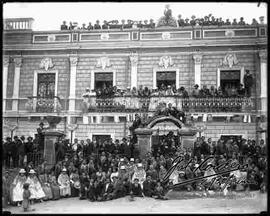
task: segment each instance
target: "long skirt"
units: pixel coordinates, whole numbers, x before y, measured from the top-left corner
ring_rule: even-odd
[[[51,188],[54,201],[55,200],[61,199],[60,198],[60,189],[58,185],[55,185],[51,184]]]
[[[70,197],[71,193],[71,189],[70,185],[66,186],[60,186],[60,196],[64,196],[69,195]]]
[[[21,184],[15,184],[17,185],[13,188],[12,192],[12,196],[11,198],[13,202],[19,202],[23,201],[23,185]]]
[[[77,189],[73,186],[71,186],[71,196],[74,197],[78,197],[79,195],[79,189]]]
[[[40,199],[46,197],[46,196],[40,184],[38,183],[39,184],[30,185],[29,189],[31,193],[30,199]]]
[[[53,199],[53,196],[51,187],[47,185],[44,185],[42,188],[45,194],[44,200],[49,200]]]

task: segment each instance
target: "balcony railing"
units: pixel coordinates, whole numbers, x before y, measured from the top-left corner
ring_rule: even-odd
[[[163,97],[153,96],[149,98],[132,97],[128,96],[108,98],[97,98],[94,96],[84,97],[82,104],[82,108],[83,112],[114,112],[112,111],[119,112],[123,111],[127,112],[144,111],[148,111],[152,112],[157,110],[160,107],[166,105],[167,107],[170,102],[176,108],[185,112],[249,112],[255,109],[255,102],[254,98],[183,98],[175,96],[165,96]]]
[[[56,96],[52,97],[41,97],[35,96],[37,97],[28,97],[28,101],[25,105],[26,109],[30,112],[47,113],[51,113],[60,112],[62,108],[60,102],[60,98]]]
[[[11,19],[4,19],[4,30],[32,30],[32,26],[34,19],[32,18],[13,18]]]

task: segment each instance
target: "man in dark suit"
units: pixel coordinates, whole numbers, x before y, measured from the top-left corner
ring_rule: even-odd
[[[148,174],[146,181],[143,182],[143,191],[144,195],[148,197],[152,197],[154,194],[155,189],[155,185],[154,182],[153,182],[150,174]]]
[[[63,24],[61,26],[61,30],[68,30],[68,26],[66,25],[66,21],[63,21]]]
[[[99,20],[97,20],[95,26],[94,24],[94,29],[101,29],[101,27],[99,23],[100,23]]]

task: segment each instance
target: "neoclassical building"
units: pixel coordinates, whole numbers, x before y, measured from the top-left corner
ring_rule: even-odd
[[[33,136],[40,121],[46,122],[44,118],[49,115],[62,116],[62,121],[57,127],[70,137],[72,130],[73,137],[78,139],[111,137],[115,139],[121,139],[129,135],[129,127],[132,123],[135,114],[146,115],[153,115],[156,106],[161,102],[171,103],[179,109],[186,107],[185,112],[187,117],[193,121],[194,126],[198,128],[197,136],[203,135],[216,140],[221,136],[241,136],[247,138],[266,139],[267,107],[267,26],[262,24],[239,26],[216,26],[158,27],[154,29],[133,28],[121,30],[117,29],[83,31],[79,30],[33,31],[31,26],[34,19],[28,18],[22,19],[6,19],[3,37],[3,103],[3,136],[18,135]],[[196,83],[200,88],[204,85],[211,86],[238,85],[243,82],[243,78],[246,70],[250,71],[255,81],[251,94],[251,98],[238,100],[236,105],[242,109],[233,110],[229,109],[212,110],[213,102],[205,101],[195,109],[196,103],[195,99],[190,98],[186,100],[172,96],[151,99],[149,107],[145,108],[142,100],[119,97],[105,101],[101,101],[92,96],[86,99],[82,97],[88,87],[93,94],[93,89],[104,84],[110,84],[121,89],[143,86],[153,90],[163,82],[182,87],[190,93]],[[161,123],[155,126],[160,133],[175,129],[172,123]],[[223,97],[217,103],[230,108],[235,101]],[[89,106],[86,111],[83,107],[83,101],[87,102]]]

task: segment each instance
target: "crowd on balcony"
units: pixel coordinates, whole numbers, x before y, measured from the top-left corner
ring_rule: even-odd
[[[78,26],[78,22],[71,22],[68,24],[64,20],[60,28],[62,30],[85,30],[91,31],[89,30],[112,29],[126,29],[135,28],[143,28],[152,29],[156,27],[156,24],[153,19],[141,21],[126,20],[122,19],[120,23],[118,20],[106,21],[105,19],[102,24],[99,20],[96,20],[96,23],[94,24],[90,22],[87,24],[83,23],[82,26]],[[179,27],[190,26],[217,26],[240,25],[258,25],[258,22],[254,17],[251,24],[248,24],[242,16],[238,21],[235,17],[232,21],[229,19],[224,20],[220,17],[215,17],[211,14],[203,17],[197,17],[194,15],[189,18],[183,18],[180,14],[177,21]],[[264,24],[264,17],[260,17],[260,24]]]
[[[175,189],[181,191],[204,191],[207,195],[210,191],[216,191],[223,187],[224,196],[229,191],[261,190],[263,192],[267,190],[266,177],[267,168],[266,147],[263,139],[258,143],[254,140],[241,138],[228,140],[221,138],[216,142],[209,138],[206,142],[205,137],[198,137],[193,148],[186,148],[179,142],[179,137],[172,132],[160,137],[160,141],[152,146],[152,151],[147,153],[145,158],[140,158],[137,148],[131,144],[129,139],[115,140],[110,139],[100,142],[94,139],[79,140],[76,138],[72,144],[68,140],[60,139],[56,144],[56,164],[51,168],[47,168],[45,159],[37,165],[26,156],[30,145],[33,150],[40,145],[29,137],[26,143],[24,137],[14,137],[13,141],[10,137],[4,142],[3,163],[3,170],[6,170],[2,176],[3,190],[2,196],[5,204],[23,205],[25,211],[31,208],[31,204],[48,200],[55,200],[67,197],[77,197],[81,199],[87,199],[92,202],[99,201],[105,201],[127,196],[132,200],[137,196],[142,197],[150,197],[158,199],[166,199],[165,195],[172,185],[197,177],[206,176],[217,172],[216,168],[229,163],[244,165],[244,169],[237,170],[222,176],[236,180],[226,186],[214,182],[212,185],[210,177],[203,183],[199,181],[183,185]],[[175,169],[167,179],[166,174],[173,165],[173,160],[178,156],[183,157],[187,167],[181,170]],[[18,167],[17,176],[13,178],[7,168]],[[19,157],[12,162],[10,157],[17,148]],[[243,179],[243,175],[246,180],[236,183],[238,178]],[[200,165],[204,162],[207,167]],[[8,149],[14,145],[14,149]],[[15,162],[19,159],[19,163]]]

